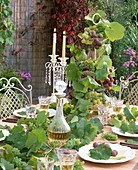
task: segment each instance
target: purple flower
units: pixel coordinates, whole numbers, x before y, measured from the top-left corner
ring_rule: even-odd
[[[22,78],[26,80],[30,80],[31,78],[31,74],[27,72],[19,70],[17,70],[17,74],[18,72]]]
[[[127,70],[130,66],[133,67],[137,66],[138,56],[136,56],[136,53],[131,47],[126,50],[124,50],[124,53],[127,55],[129,55],[129,60],[124,63],[123,66],[127,68]]]

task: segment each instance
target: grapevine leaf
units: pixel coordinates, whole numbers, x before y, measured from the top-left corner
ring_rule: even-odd
[[[37,114],[37,117],[36,124],[41,126],[45,121],[45,112],[41,112],[40,114]]]
[[[81,99],[84,95],[84,93],[80,92],[73,92],[73,96],[77,99]]]
[[[116,118],[114,118],[111,123],[113,125],[118,128],[120,128],[121,124],[119,120]]]
[[[130,123],[129,121],[129,131],[127,132],[134,134],[135,134],[138,129],[138,125],[136,125],[135,121],[131,121]]]
[[[126,106],[124,109],[124,114],[126,118],[128,121],[133,120],[135,120],[135,117],[134,116]]]
[[[71,81],[74,81],[80,79],[81,73],[78,68],[76,64],[74,63],[70,63],[67,67],[67,79]]]
[[[106,17],[106,13],[102,10],[97,10],[96,13],[99,13],[102,18],[104,19]]]
[[[78,116],[74,116],[71,121],[71,123],[78,122]]]
[[[90,141],[94,140],[95,136],[96,137],[98,129],[97,126],[93,126],[91,122],[89,122],[83,118],[81,118],[77,123],[76,121],[76,125],[71,129],[72,134],[71,132],[71,139],[76,138],[80,139],[81,140],[81,144],[83,145],[90,142]]]
[[[91,122],[93,126],[97,126],[98,128],[98,133],[101,133],[103,128],[103,125],[98,118],[91,118],[90,121]]]
[[[78,102],[79,108],[80,111],[85,113],[92,104],[90,101],[82,99],[81,98]]]
[[[108,55],[104,55],[98,58],[96,69],[97,68],[98,69],[102,69],[104,64],[106,63],[108,65],[106,66],[110,68],[112,65],[112,61]]]
[[[112,151],[110,147],[104,147],[104,143],[99,145],[95,148],[94,149],[90,149],[89,153],[90,151],[90,157],[91,157],[97,160],[108,160],[110,158],[111,154]]]
[[[107,55],[110,55],[111,51],[111,44],[105,44],[105,49],[107,53]]]
[[[70,52],[74,52],[75,48],[75,47],[74,43],[67,45],[68,48],[70,48]]]
[[[117,92],[121,91],[120,90],[120,86],[118,86],[114,84],[112,86],[112,90],[116,91]]]
[[[81,92],[85,92],[85,90],[86,92],[85,87],[82,83],[83,82],[73,81],[72,86],[75,90],[76,91]]]
[[[92,77],[88,76],[88,79],[90,84],[90,88],[94,89],[98,87],[99,86],[100,86]]]
[[[75,56],[78,61],[82,61],[87,59],[87,55],[85,50],[83,49],[84,50],[78,49],[77,48],[76,55],[77,56]]]
[[[113,41],[118,40],[123,38],[125,29],[122,25],[116,22],[111,22],[109,25],[109,27],[106,27],[105,32],[105,33],[109,39],[109,40],[113,42]]]
[[[4,137],[2,130],[0,130],[0,138]]]
[[[24,128],[22,125],[16,125],[18,126],[14,126],[10,131],[10,135],[8,137],[7,135],[6,141],[9,142],[13,143],[13,146],[19,148],[20,149],[24,148],[24,144],[26,140],[27,136],[25,133]]]
[[[101,69],[96,71],[96,79],[99,80],[103,81],[107,78],[108,72],[107,65],[105,63]]]
[[[2,158],[1,159],[0,168],[1,166],[2,170],[14,170],[14,165],[10,163],[6,160]]]
[[[129,131],[129,127],[127,123],[123,121],[122,122],[120,128],[122,131],[124,133]]]
[[[135,118],[137,118],[138,116],[138,112],[137,107],[132,107],[131,111]]]
[[[45,144],[46,138],[46,134],[43,128],[37,128],[33,130],[31,131],[33,132],[30,132],[27,139],[25,143],[25,145],[29,150],[29,147],[31,151],[32,150],[36,151],[41,147],[44,142]]]

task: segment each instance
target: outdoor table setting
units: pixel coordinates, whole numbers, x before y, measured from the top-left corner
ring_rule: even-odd
[[[98,134],[96,138],[88,144],[85,145],[79,148],[78,152],[74,155],[73,159],[74,163],[76,159],[84,162],[83,168],[86,170],[100,170],[104,168],[105,169],[117,169],[121,170],[126,169],[131,170],[129,169],[136,170],[138,167],[137,163],[138,149],[138,144],[130,144],[125,141],[128,139],[136,139],[138,138],[138,134],[123,133],[120,129],[114,126],[109,126],[111,125],[104,121],[108,121],[105,119],[101,119],[101,115],[97,114],[99,115],[91,115],[91,117],[99,117],[101,120],[104,126],[103,127],[103,133]],[[94,143],[98,143],[99,145],[104,143],[109,144],[109,145],[112,149],[113,150],[117,150],[119,154],[116,158],[112,157],[111,159],[103,160],[98,160],[94,159],[89,156],[89,151],[90,149],[94,149]],[[23,115],[18,113],[22,112],[27,112],[27,108],[24,108],[24,111],[22,108],[14,111],[14,114],[3,120],[0,120],[0,125],[4,125],[3,126],[7,125],[11,127],[12,128],[16,125],[17,121],[21,118],[30,119],[27,115],[26,113]],[[107,140],[103,138],[102,134],[108,132],[118,136],[117,140],[113,141]],[[51,110],[55,112],[49,113],[49,117],[52,121],[56,113],[56,110],[52,109]],[[1,139],[1,144],[3,140],[4,142],[5,137],[9,135],[9,133],[7,130],[3,130],[4,137],[2,138]],[[33,105],[36,109],[45,110],[45,109],[40,108],[40,103],[37,105]],[[132,108],[136,111],[137,106],[129,106],[131,111]],[[47,106],[46,110],[47,112],[49,108]],[[66,152],[65,155],[63,156],[65,156],[69,155]],[[123,109],[127,106],[123,105]],[[40,165],[42,161],[42,159],[40,162],[38,161]],[[36,117],[30,117],[33,118],[33,119]],[[69,148],[70,152],[72,151]],[[68,150],[64,151],[68,152]],[[106,111],[108,114],[107,110]],[[121,157],[120,155],[121,152]]]

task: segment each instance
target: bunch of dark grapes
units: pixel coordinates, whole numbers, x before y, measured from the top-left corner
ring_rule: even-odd
[[[109,74],[107,78],[102,82],[99,80],[96,81],[101,85],[106,88],[106,92],[107,91],[111,90],[111,88],[114,82],[114,78]]]
[[[103,84],[103,85],[106,89],[108,92],[110,90],[113,84],[114,80],[114,78],[109,74],[107,79],[104,80],[102,84]]]
[[[91,36],[93,39],[93,46],[96,50],[97,49],[101,46],[102,46],[102,42],[99,40],[104,37],[102,36],[104,35],[100,34],[96,35],[96,33],[93,29],[92,31],[92,36]]]

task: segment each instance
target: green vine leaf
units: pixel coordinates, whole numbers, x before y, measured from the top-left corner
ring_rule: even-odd
[[[124,115],[126,116],[126,120],[130,121],[131,120],[135,120],[135,117],[134,116],[126,106],[124,109]]]
[[[72,84],[72,87],[76,90],[74,91],[82,92],[86,92],[85,88],[84,90],[85,86],[81,83],[83,82],[74,81]]]
[[[95,159],[98,160],[108,160],[110,158],[112,150],[110,147],[104,147],[104,143],[102,144],[101,144],[95,148],[94,149],[90,149],[89,153],[90,151],[90,156]]]
[[[84,113],[87,112],[88,108],[93,104],[88,100],[81,99],[78,101],[79,109],[80,111]]]
[[[28,137],[25,143],[25,146],[32,151],[36,151],[35,152],[39,150],[43,143],[44,144],[45,143],[47,138],[46,139],[46,134],[43,128],[37,128],[33,130],[31,130],[33,131],[28,134]]]
[[[107,53],[108,56],[111,52],[111,44],[105,44],[105,49]]]
[[[96,70],[96,79],[102,81],[103,81],[107,78],[108,74],[107,64],[105,63],[104,63],[102,68],[98,70]]]
[[[85,49],[81,50],[83,49],[76,49],[76,56],[75,56],[78,61],[83,61],[87,59],[87,55]]]
[[[76,64],[74,63],[70,63],[67,67],[67,79],[71,81],[74,81],[80,79],[81,75],[81,73],[78,68]]]
[[[98,128],[98,133],[101,133],[103,128],[103,125],[98,118],[91,118],[90,121],[93,125],[93,126],[97,126]]]
[[[123,38],[125,29],[122,25],[116,22],[111,22],[107,28],[106,26],[105,33],[109,39],[109,40],[113,42],[113,41],[118,40]]]
[[[96,68],[98,69],[102,69],[104,64],[106,63],[107,65],[107,67],[111,68],[112,66],[112,61],[108,55],[104,55],[98,58]]]
[[[0,168],[1,166],[2,170],[14,170],[14,165],[10,163],[6,160],[2,158],[1,159]]]
[[[2,134],[2,130],[0,130],[0,138],[4,137],[3,132]]]
[[[122,131],[124,133],[129,131],[129,128],[128,124],[124,121],[122,121],[121,124],[120,128]]]

